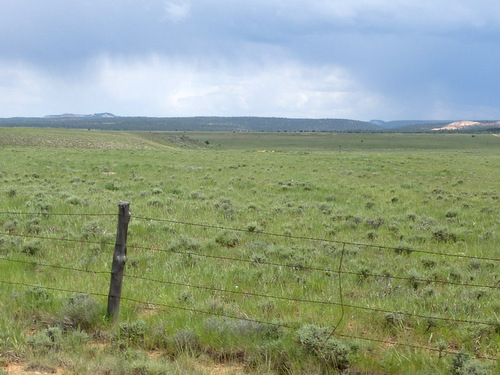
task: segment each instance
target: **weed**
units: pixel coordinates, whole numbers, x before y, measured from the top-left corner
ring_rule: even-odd
[[[199,337],[196,333],[191,330],[180,330],[173,335],[173,341],[175,348],[179,351],[186,351],[192,354],[195,353],[200,352],[202,347],[201,342]]]

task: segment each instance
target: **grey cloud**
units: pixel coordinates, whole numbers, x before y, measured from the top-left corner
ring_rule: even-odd
[[[261,0],[245,1],[223,0],[133,0],[111,1],[84,0],[75,2],[19,0],[3,4],[0,19],[0,63],[7,68],[20,67],[17,74],[0,76],[0,90],[15,93],[18,99],[36,98],[38,92],[19,77],[26,75],[41,86],[53,81],[63,90],[97,84],[102,68],[95,62],[107,56],[108,60],[132,67],[147,66],[154,72],[162,72],[161,67],[151,63],[151,56],[159,56],[159,61],[175,62],[187,72],[191,71],[199,79],[212,74],[221,79],[248,81],[248,72],[264,78],[266,69],[276,69],[276,65],[299,67],[312,77],[282,75],[288,79],[298,79],[297,83],[284,87],[297,93],[296,98],[303,97],[304,86],[315,85],[305,102],[297,101],[297,109],[307,114],[307,103],[315,96],[315,108],[308,113],[339,113],[336,109],[328,112],[328,104],[318,97],[324,85],[320,75],[325,69],[341,69],[353,79],[347,92],[365,92],[353,107],[343,101],[346,113],[354,113],[351,108],[361,111],[359,103],[384,103],[384,111],[373,115],[378,117],[403,116],[417,117],[476,107],[484,112],[495,113],[500,75],[496,63],[499,59],[500,3],[490,0],[473,3],[463,0],[437,2],[429,0],[353,0],[349,2],[325,0]],[[210,109],[209,96],[214,100],[214,110],[224,107],[222,98],[230,97],[223,90],[231,90],[230,85],[221,85],[216,93],[203,95],[205,108]],[[250,91],[244,99],[245,93],[237,81],[240,103],[247,103],[249,112],[258,106]],[[292,99],[281,108],[291,112]],[[331,88],[332,96],[338,99],[338,88]],[[203,92],[208,88],[199,85],[195,87]],[[187,79],[180,67],[177,74]],[[193,103],[195,95],[186,102]],[[258,85],[248,84],[255,90]]]

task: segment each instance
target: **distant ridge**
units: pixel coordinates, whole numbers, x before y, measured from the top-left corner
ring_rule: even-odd
[[[118,117],[110,113],[107,112],[103,113],[96,113],[88,115],[82,114],[73,114],[69,113],[57,115],[48,115],[44,116],[44,118],[49,119],[54,119],[75,118],[113,118]]]
[[[146,131],[215,131],[238,132],[383,132],[400,133],[455,132],[459,133],[482,132],[493,132],[500,131],[500,122],[489,121],[459,122],[451,120],[399,120],[393,121],[373,120],[369,122],[349,119],[328,118],[318,119],[267,117],[227,117],[209,116],[187,117],[143,117],[117,116],[108,112],[91,114],[74,114],[70,113],[40,117],[26,117],[0,118],[0,127],[39,127],[107,130]],[[456,125],[471,125],[461,127]]]
[[[434,131],[453,130],[466,130],[471,128],[484,127],[500,127],[500,121],[492,122],[464,121],[466,120],[462,121],[458,121],[450,123],[445,126],[435,128],[431,129]]]
[[[0,126],[17,126],[92,129],[112,130],[172,131],[218,131],[251,132],[267,131],[274,132],[370,132],[381,131],[381,127],[368,122],[346,119],[311,119],[264,117],[223,117],[211,116],[189,117],[126,117],[116,116],[110,113],[102,113],[91,115],[68,114],[46,116],[42,118],[22,118],[0,119]]]

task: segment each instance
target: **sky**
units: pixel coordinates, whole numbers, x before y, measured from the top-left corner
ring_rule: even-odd
[[[75,113],[86,114],[109,112],[121,116],[260,116],[314,118],[345,118],[361,120],[500,120],[500,1],[496,0],[118,0],[0,0],[0,117],[40,117],[51,114]]]

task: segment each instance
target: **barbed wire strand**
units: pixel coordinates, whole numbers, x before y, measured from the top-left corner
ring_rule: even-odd
[[[157,221],[206,228],[249,233],[270,236],[313,241],[331,243],[342,245],[343,244],[354,246],[380,249],[382,250],[403,251],[429,254],[434,255],[469,259],[482,260],[500,262],[500,258],[496,258],[458,254],[431,251],[429,250],[417,249],[393,246],[388,246],[345,241],[305,236],[298,236],[260,231],[252,231],[248,229],[236,228],[217,225],[194,223],[176,220],[138,216],[133,216],[133,218],[148,221]],[[36,215],[72,216],[119,216],[119,214],[95,213],[88,214],[68,213],[33,212],[29,213],[18,212],[0,211],[0,214]]]
[[[317,271],[329,273],[337,273],[340,271],[334,269],[315,267],[305,266],[296,263],[288,264],[263,261],[261,260],[257,261],[249,259],[238,258],[225,256],[220,256],[184,251],[179,251],[172,249],[167,249],[155,248],[133,245],[127,245],[128,248],[141,250],[154,251],[184,255],[202,257],[214,259],[233,261],[254,264],[259,264],[305,270]],[[371,277],[401,280],[443,284],[448,285],[455,285],[459,286],[496,289],[500,289],[500,285],[475,284],[471,283],[464,283],[446,280],[432,279],[399,276],[395,276],[384,274],[376,274],[364,272],[345,271],[341,271],[342,274],[354,275],[364,277],[362,278]]]
[[[312,304],[319,304],[335,306],[341,306],[342,310],[340,319],[335,328],[338,327],[344,315],[344,307],[361,310],[378,312],[383,313],[387,313],[400,314],[418,318],[439,320],[460,323],[480,325],[488,325],[497,326],[499,323],[491,322],[451,318],[439,316],[432,316],[402,311],[398,311],[354,305],[344,304],[342,293],[340,296],[340,302],[294,298],[288,297],[242,291],[229,290],[220,288],[210,287],[172,281],[161,280],[126,274],[123,276],[126,278],[177,286],[193,288],[205,290],[264,298],[276,299],[285,301]],[[0,256],[0,261],[8,261],[37,266],[41,266],[67,270],[92,274],[100,274],[111,275],[111,271],[99,271],[80,269],[72,267],[56,265],[38,262],[4,258]]]
[[[281,327],[293,330],[295,327],[285,324],[263,321],[246,317],[235,316],[202,310],[192,308],[177,306],[156,302],[144,301],[122,296],[120,300],[142,304],[146,306],[160,306],[164,308],[157,310],[168,311],[167,309],[174,309],[192,312],[207,315],[227,318],[252,322],[260,324],[273,325],[271,326]],[[447,350],[440,350],[440,349],[427,346],[423,346],[379,339],[358,336],[340,333],[334,334],[339,337],[382,343],[393,345],[401,346],[430,351],[436,351],[452,355],[457,355],[459,352]],[[12,285],[16,285],[26,287],[42,287],[48,290],[70,293],[87,293],[85,294],[101,297],[109,297],[109,295],[101,293],[66,289],[49,287],[24,283],[0,280],[0,283]],[[495,361],[498,359],[486,356],[476,356],[478,358]]]
[[[413,344],[401,343],[394,341],[385,340],[365,337],[362,337],[349,334],[340,333],[336,333],[335,336],[360,340],[375,342],[384,344],[402,346],[417,349],[424,349],[430,351],[434,351],[448,354],[457,355],[461,353],[459,352],[446,350],[442,350],[438,348],[426,346],[422,346]],[[476,358],[484,359],[487,360],[496,361],[499,359],[487,356],[477,355],[476,354]]]
[[[324,272],[329,273],[336,273],[339,272],[333,269],[305,266],[298,264],[287,264],[272,262],[260,261],[224,256],[219,256],[192,252],[178,251],[171,249],[154,248],[154,251],[184,255],[202,257],[206,258],[241,262],[253,264],[258,264],[307,270]],[[404,280],[414,282],[434,283],[446,285],[453,285],[466,287],[485,288],[500,290],[500,285],[493,285],[469,283],[464,283],[446,280],[418,278],[412,277],[396,276],[385,274],[376,274],[365,272],[343,271],[341,273],[351,275],[360,276],[364,278],[371,277],[387,279]],[[1,235],[48,240],[68,242],[77,242],[81,243],[105,245],[112,246],[116,246],[115,243],[100,241],[93,241],[73,239],[49,237],[35,235],[17,234],[13,234],[5,232],[0,232]],[[138,246],[134,245],[127,245],[128,248],[152,251],[151,247]]]
[[[118,214],[100,213],[55,213],[47,211],[33,212],[26,212],[4,211],[0,211],[0,214],[15,215],[22,215],[31,216],[40,215],[44,216],[48,215],[57,216],[108,216],[118,216]]]
[[[246,229],[228,227],[206,224],[193,223],[182,221],[157,218],[151,218],[139,216],[134,216],[134,219],[139,219],[149,221],[157,221],[206,228],[249,233],[270,236],[314,241],[339,244],[343,244],[355,246],[376,248],[385,250],[402,251],[406,251],[430,254],[442,256],[471,259],[484,260],[500,262],[500,258],[481,257],[462,254],[456,254],[439,252],[417,249],[408,249],[401,247],[394,247],[372,244],[360,243],[313,237],[303,236],[297,236],[260,231],[253,231]]]
[[[109,271],[104,271],[90,270],[82,269],[66,266],[56,265],[47,263],[15,259],[0,257],[0,261],[5,261],[18,263],[31,265],[34,266],[50,267],[51,268],[67,270],[71,271],[88,273],[93,274],[111,274],[111,272]]]

